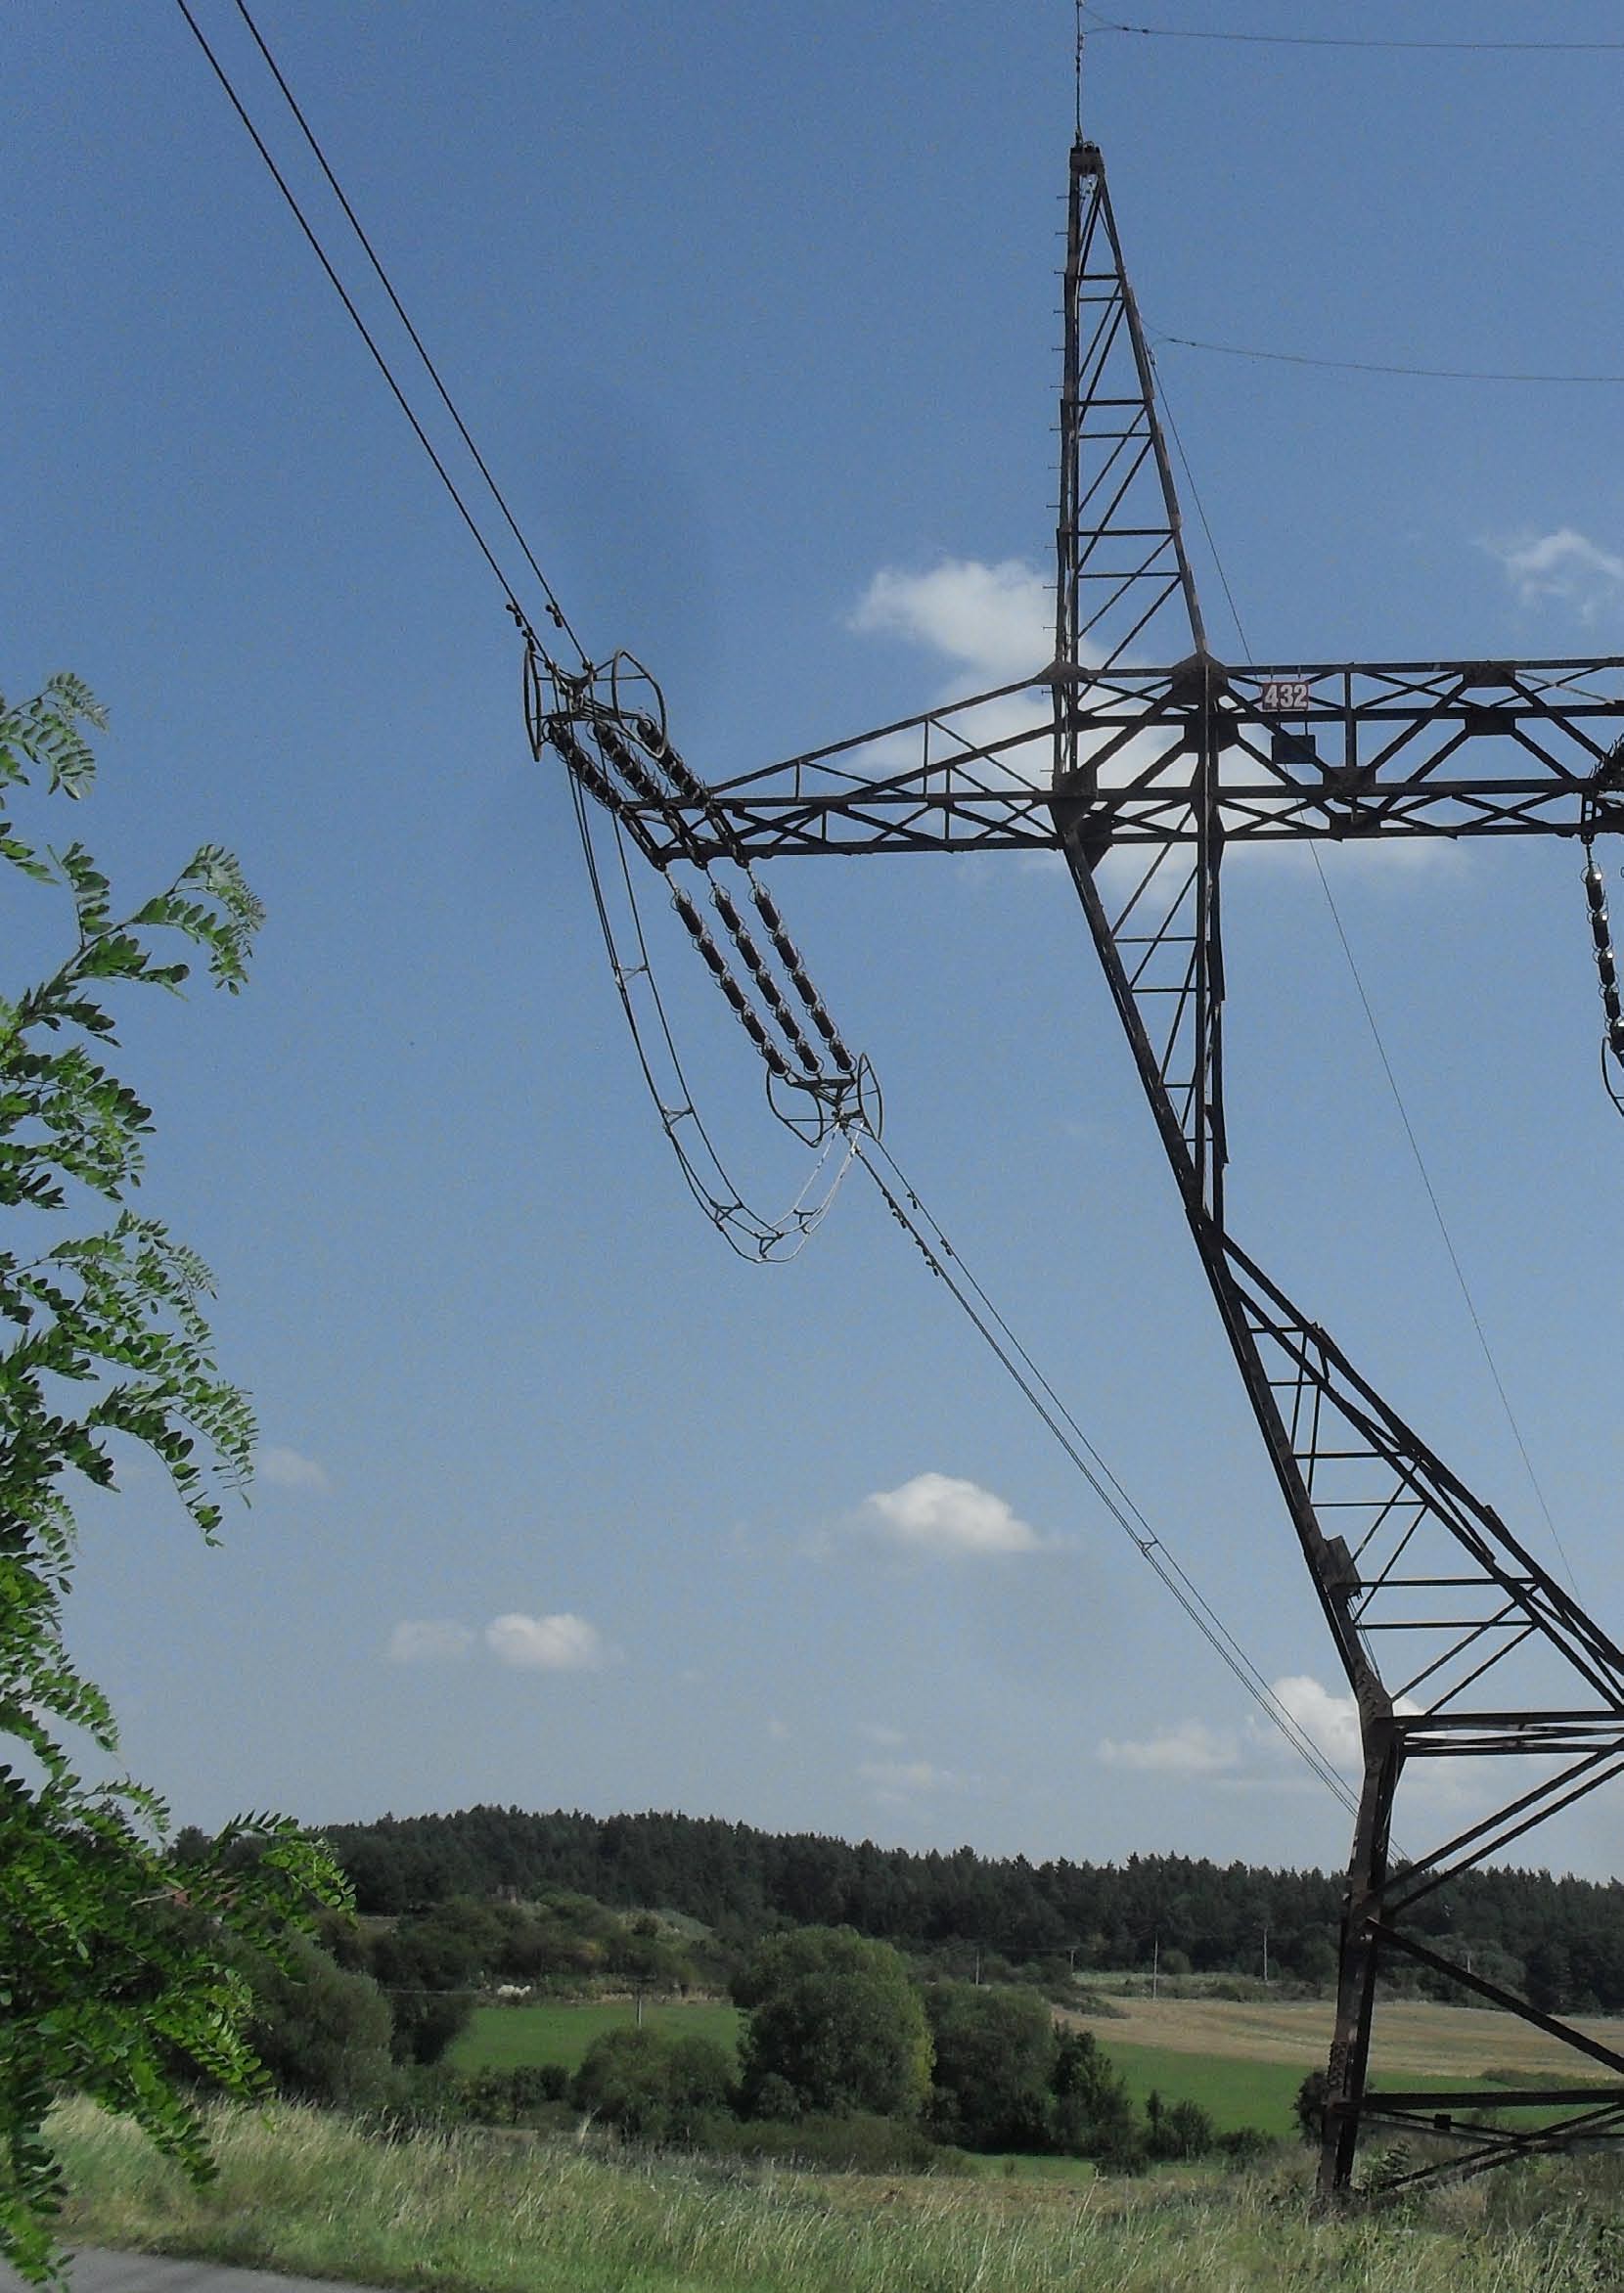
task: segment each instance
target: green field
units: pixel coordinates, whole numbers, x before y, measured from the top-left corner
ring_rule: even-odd
[[[1107,2032],[1101,2035],[1104,2049],[1125,2077],[1135,2103],[1142,2105],[1152,2089],[1167,2102],[1191,2100],[1203,2108],[1221,2133],[1251,2125],[1274,2136],[1296,2133],[1292,2102],[1305,2075],[1295,2064],[1187,2052],[1112,2042]]]
[[[469,2027],[449,2051],[449,2065],[458,2071],[504,2070],[544,2063],[560,2063],[571,2071],[578,2067],[594,2040],[608,2030],[632,2026],[637,2016],[631,2001],[569,2003],[475,2007]],[[645,2005],[645,2026],[709,2039],[730,2049],[735,2046],[742,2020],[739,2010],[723,2001]]]

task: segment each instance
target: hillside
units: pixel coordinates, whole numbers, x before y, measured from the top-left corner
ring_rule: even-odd
[[[571,1890],[612,1906],[654,1907],[689,1915],[739,1943],[780,1924],[843,1924],[925,1955],[980,1950],[1014,1966],[1149,1967],[1154,1951],[1164,1969],[1259,1972],[1266,1926],[1271,1971],[1318,1984],[1332,1976],[1341,1888],[1340,1876],[1167,1856],[1133,1856],[1118,1865],[983,1858],[968,1848],[924,1854],[667,1813],[611,1816],[478,1807],[451,1814],[330,1825],[326,1832],[353,1879],[362,1911],[382,1914],[468,1896]],[[1414,1920],[1419,1930],[1545,2007],[1581,2012],[1624,2009],[1624,1886],[1496,1868],[1466,1875],[1428,1901]]]

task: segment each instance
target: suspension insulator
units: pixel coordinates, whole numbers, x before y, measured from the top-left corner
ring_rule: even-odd
[[[751,890],[754,903],[770,932],[776,938],[784,929],[781,916],[769,894],[751,876]]]
[[[1590,918],[1594,943],[1599,953],[1608,950],[1610,943],[1610,927],[1607,907],[1603,904],[1598,908],[1593,907]]]
[[[1616,958],[1610,947],[1598,953],[1597,963],[1604,998],[1615,989],[1617,981]]]
[[[1599,906],[1603,902],[1605,894],[1605,878],[1602,871],[1593,860],[1588,862],[1581,876],[1588,898],[1593,907]]]
[[[643,746],[660,767],[679,793],[695,801],[704,801],[707,791],[671,744],[668,736],[654,720],[641,715],[631,719],[632,728]]]
[[[705,928],[702,920],[686,894],[678,891],[673,894],[674,904],[681,919],[694,940],[701,956],[716,978],[726,986],[730,979],[726,961]]]
[[[731,975],[724,972],[719,978],[724,995],[737,1013],[748,1023],[754,1016],[744,991]]]
[[[1610,1021],[1608,1032],[1609,1046],[1615,1057],[1620,1063],[1624,1065],[1624,1016]]]
[[[571,730],[561,724],[554,724],[549,736],[572,776],[606,808],[617,813],[623,809],[623,798],[592,759]]]
[[[603,723],[597,728],[600,745],[627,784],[644,801],[657,805],[665,801],[665,793],[637,753],[613,725]]]
[[[848,1076],[855,1072],[855,1061],[840,1038],[828,1012],[814,995],[808,1006],[811,1017],[823,1036],[837,1066]]]

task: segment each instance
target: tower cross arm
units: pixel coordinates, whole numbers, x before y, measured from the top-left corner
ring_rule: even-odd
[[[1581,835],[1624,828],[1624,655],[1581,659],[1225,665],[1203,652],[1169,668],[1072,669],[1065,664],[706,786],[702,799],[609,788],[609,798],[654,862],[865,853],[1045,849],[1079,836],[1091,848],[1194,842],[1200,815],[1193,799],[1203,754],[1215,758],[1224,841],[1360,840],[1376,836]]]

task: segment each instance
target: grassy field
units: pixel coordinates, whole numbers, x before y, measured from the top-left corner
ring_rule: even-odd
[[[1330,2001],[1240,2001],[1129,1998],[1114,2001],[1109,2017],[1075,2016],[1113,2055],[1132,2047],[1295,2066],[1299,2078],[1307,2069],[1325,2066],[1334,2013]],[[1572,2056],[1530,2025],[1498,2011],[1403,2001],[1384,2002],[1377,2016],[1372,2068],[1376,2079],[1474,2080],[1508,2069],[1519,2075],[1554,2072],[1565,2081],[1574,2069]],[[1616,2046],[1624,2036],[1624,2023],[1617,2019],[1576,2018],[1576,2026]]]
[[[293,2107],[212,2114],[220,2177],[198,2191],[126,2127],[74,2102],[52,2121],[74,2192],[65,2226],[74,2242],[209,2257],[246,2266],[448,2293],[1615,2293],[1624,2218],[1618,2182],[1591,2165],[1498,2181],[1437,2199],[1430,2208],[1318,2221],[1309,2214],[1302,2169],[1268,2179],[1062,2182],[832,2177],[591,2153],[572,2144],[468,2133],[383,2140],[341,2121]]]
[[[1293,2098],[1305,2071],[1324,2066],[1331,2027],[1329,2001],[1124,2001],[1119,2012],[1106,2019],[1075,2018],[1094,2030],[1141,2105],[1153,2089],[1168,2102],[1198,2102],[1222,2133],[1249,2125],[1278,2137],[1294,2134]],[[1507,2015],[1454,2007],[1395,2003],[1384,2007],[1376,2074],[1421,2086],[1481,2083],[1492,2092],[1496,2072],[1571,2074],[1571,2064],[1540,2033]],[[556,2061],[573,2070],[602,2031],[631,2024],[636,2016],[630,2001],[478,2008],[451,2054],[452,2066],[464,2072]],[[702,2035],[730,2048],[736,2042],[742,2017],[725,2001],[646,2005],[645,2020],[651,2026]],[[1618,2033],[1618,2025],[1596,2023],[1598,2034]]]
[[[573,2072],[595,2039],[607,2030],[634,2025],[637,2013],[631,2001],[475,2007],[470,2025],[449,2052],[450,2066],[458,2071],[504,2070],[543,2063],[559,2063]],[[742,2019],[738,2009],[723,2001],[698,2001],[690,2003],[645,2004],[645,2026],[706,2038],[730,2049],[735,2046]]]

